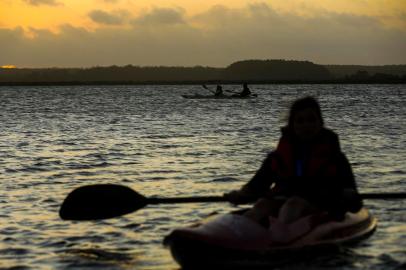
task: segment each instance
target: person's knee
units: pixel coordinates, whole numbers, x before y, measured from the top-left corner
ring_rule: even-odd
[[[258,199],[254,205],[254,207],[262,208],[267,207],[271,204],[271,201],[269,199],[265,198],[262,198]]]
[[[309,203],[304,199],[300,197],[294,196],[290,198],[285,202],[284,207],[291,209],[298,209],[305,208],[309,206]]]
[[[262,213],[262,215],[271,216],[277,217],[282,206],[285,202],[284,200],[280,200],[271,198],[260,198],[256,203],[253,208],[257,210],[254,211]]]
[[[286,223],[290,223],[294,221],[315,211],[315,208],[306,200],[300,197],[290,197],[281,208],[279,217],[282,221]]]

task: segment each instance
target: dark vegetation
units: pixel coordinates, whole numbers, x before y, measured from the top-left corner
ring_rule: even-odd
[[[327,65],[320,65],[305,61],[269,60],[247,60],[234,63],[225,68],[217,68],[197,66],[193,67],[142,67],[129,65],[125,66],[118,66],[83,68],[26,68],[4,69],[0,68],[0,84],[7,85],[50,84],[183,84],[210,83],[239,83],[243,82],[254,83],[406,83],[406,65],[371,66]]]

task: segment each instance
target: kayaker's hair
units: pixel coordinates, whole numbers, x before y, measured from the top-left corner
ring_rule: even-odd
[[[314,109],[319,117],[322,126],[324,126],[324,122],[321,111],[320,106],[317,100],[314,98],[310,96],[306,96],[306,97],[298,99],[294,101],[290,108],[288,119],[288,127],[292,128],[293,127],[293,123],[294,117],[297,112],[305,109],[310,108]]]

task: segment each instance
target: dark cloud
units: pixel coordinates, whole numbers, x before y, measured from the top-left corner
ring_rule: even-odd
[[[119,11],[115,13],[116,14],[106,12],[101,10],[94,10],[89,13],[89,16],[94,22],[102,24],[111,25],[120,25],[124,23],[127,13],[122,11],[121,12]]]
[[[184,16],[184,10],[180,9],[162,8],[155,8],[149,12],[146,13],[133,20],[134,25],[170,25],[183,24],[185,23]]]
[[[56,6],[61,5],[63,4],[55,0],[23,0],[27,3],[34,6],[47,5],[52,6]]]
[[[155,9],[137,18],[133,27],[117,28],[101,27],[93,31],[66,25],[61,28],[58,35],[45,30],[32,29],[33,38],[27,38],[21,28],[11,29],[0,29],[0,39],[2,46],[0,53],[0,59],[5,63],[21,66],[71,66],[120,65],[132,64],[137,65],[177,65],[192,66],[196,65],[225,66],[235,61],[245,59],[286,59],[307,60],[322,64],[364,64],[368,65],[387,64],[405,64],[406,30],[384,27],[379,20],[369,17],[347,14],[325,13],[316,17],[302,17],[292,14],[280,14],[265,4],[255,4],[243,9],[234,9],[218,6],[191,18],[186,17],[183,11],[174,9]],[[177,27],[162,27],[168,25]]]

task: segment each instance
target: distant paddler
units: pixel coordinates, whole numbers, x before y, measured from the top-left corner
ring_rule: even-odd
[[[250,96],[252,94],[249,88],[248,89],[247,83],[243,83],[243,89],[241,93],[239,95],[242,97]]]
[[[202,85],[203,87],[204,88],[208,90],[214,94],[214,96],[219,97],[224,96],[223,90],[221,85],[217,85],[216,88],[216,90],[214,91],[210,90],[206,85]]]
[[[252,94],[252,93],[249,88],[248,89],[247,83],[243,83],[243,90],[240,92],[231,91],[227,90],[227,92],[229,92],[234,93],[233,97],[247,97],[252,96],[256,97],[257,96],[256,94]]]

